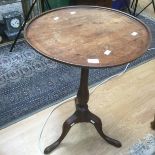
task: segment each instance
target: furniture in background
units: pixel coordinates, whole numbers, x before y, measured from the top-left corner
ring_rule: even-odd
[[[146,25],[145,25],[139,20],[130,15],[114,10],[106,8],[94,6],[71,6],[73,7],[60,8],[56,10],[52,11],[52,10],[33,19],[26,27],[24,33],[25,38],[28,43],[36,50],[43,55],[53,60],[70,65],[77,66],[81,68],[81,77],[79,89],[75,101],[76,108],[74,113],[64,122],[61,136],[58,140],[46,148],[44,151],[45,154],[49,153],[55,149],[61,142],[65,137],[73,125],[77,123],[86,122],[92,123],[102,138],[112,145],[117,147],[121,147],[121,143],[118,141],[107,136],[102,130],[102,123],[99,117],[89,111],[88,107],[89,93],[88,86],[88,82],[89,68],[99,68],[110,67],[120,65],[131,61],[139,57],[144,54],[147,50],[149,46],[151,39],[151,35]]]
[[[41,0],[37,0],[35,3],[34,7],[33,5],[33,10],[31,11],[30,18],[32,18],[38,15],[42,12],[41,7]],[[23,11],[24,15],[24,17],[26,17],[34,1],[35,0],[21,0],[22,4]]]
[[[4,29],[5,37],[6,35],[9,40],[11,40],[15,39],[15,38],[18,33],[23,22],[23,19],[21,13],[17,11],[12,11],[4,14],[2,14],[3,18],[3,22],[5,26],[5,31]]]
[[[151,123],[151,127],[154,131],[155,129],[155,116],[154,114],[154,119]]]
[[[10,51],[11,53],[20,35],[26,24],[29,19],[33,9],[34,9],[35,4],[38,2],[40,1],[39,0],[33,0],[32,3],[32,4],[29,9],[26,15],[26,12],[25,14],[25,18],[23,23],[14,41],[10,49]],[[47,8],[50,9],[51,9],[50,4],[49,6],[48,0],[42,0],[39,2],[41,2],[42,13],[43,12],[45,11],[45,5],[43,4],[46,4]]]
[[[3,0],[1,1],[0,2],[0,34],[2,38],[1,37],[2,41],[1,40],[0,45],[2,45],[6,44],[15,37],[17,33],[16,33],[20,27],[20,22],[23,17],[23,12],[22,7],[21,0]],[[15,23],[15,19],[16,21],[16,26]]]
[[[0,34],[0,44],[2,41],[2,36]]]
[[[148,2],[148,6],[147,4],[140,12],[136,14],[138,2],[138,0],[132,0],[131,7],[132,9],[133,7],[133,15],[136,16],[140,15],[142,12],[152,4],[154,11],[155,13],[155,4],[154,0],[151,0],[149,4]]]

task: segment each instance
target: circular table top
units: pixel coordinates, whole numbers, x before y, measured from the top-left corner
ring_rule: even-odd
[[[27,41],[32,47],[45,56],[54,60],[72,65],[83,67],[96,67],[94,68],[115,66],[129,62],[139,57],[145,53],[149,45],[151,40],[151,36],[149,31],[147,27],[142,22],[135,18],[129,15],[122,12],[103,7],[85,6],[75,6],[73,7],[68,7],[57,9],[44,13],[30,21],[27,25],[25,29],[24,35]]]

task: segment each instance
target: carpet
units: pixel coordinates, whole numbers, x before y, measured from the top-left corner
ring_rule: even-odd
[[[129,149],[129,154],[132,155],[155,155],[155,136],[151,134],[147,134],[143,139],[141,139]]]
[[[44,57],[34,51],[26,42],[22,41],[17,44],[13,52],[9,54],[10,45],[5,46],[0,48],[0,127],[1,129],[33,114],[59,102],[73,95],[75,95],[78,89],[80,77],[80,68],[76,67],[73,67],[55,62]],[[109,68],[99,69],[90,69],[89,82],[89,86],[92,86],[100,82],[113,75],[123,71],[126,65],[121,65],[121,66]],[[149,50],[146,54],[129,64],[128,70],[132,68],[148,61],[155,58],[155,50]],[[153,36],[155,33],[155,22],[145,17],[140,17],[151,29]],[[152,41],[151,47],[155,47],[155,37]]]

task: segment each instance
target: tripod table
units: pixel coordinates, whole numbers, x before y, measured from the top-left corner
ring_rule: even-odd
[[[89,111],[88,107],[89,93],[88,86],[88,82],[89,68],[99,68],[110,67],[120,65],[131,61],[139,57],[144,54],[150,44],[151,38],[150,32],[146,25],[136,18],[132,16],[122,12],[108,8],[103,7],[91,6],[74,6],[68,7],[61,8],[46,12],[39,16],[31,20],[27,25],[25,29],[25,37],[28,43],[36,50],[41,54],[49,58],[49,59],[70,65],[76,66],[81,68],[81,77],[79,89],[75,100],[76,108],[74,113],[64,122],[61,135],[59,139],[44,150],[45,154],[49,153],[55,149],[61,142],[74,124],[84,122],[89,122],[93,124],[100,135],[105,140],[110,144],[118,147],[122,147],[120,142],[105,135],[102,129],[102,123],[99,117]]]

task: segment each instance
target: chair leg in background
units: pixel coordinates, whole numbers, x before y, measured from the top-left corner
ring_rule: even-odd
[[[154,119],[151,123],[151,127],[154,131],[155,129],[155,116],[154,114]]]
[[[131,4],[131,8],[133,8],[133,3],[134,5],[135,0],[133,0]]]
[[[138,0],[136,0],[134,8],[133,16],[136,16],[136,12],[138,3]]]

